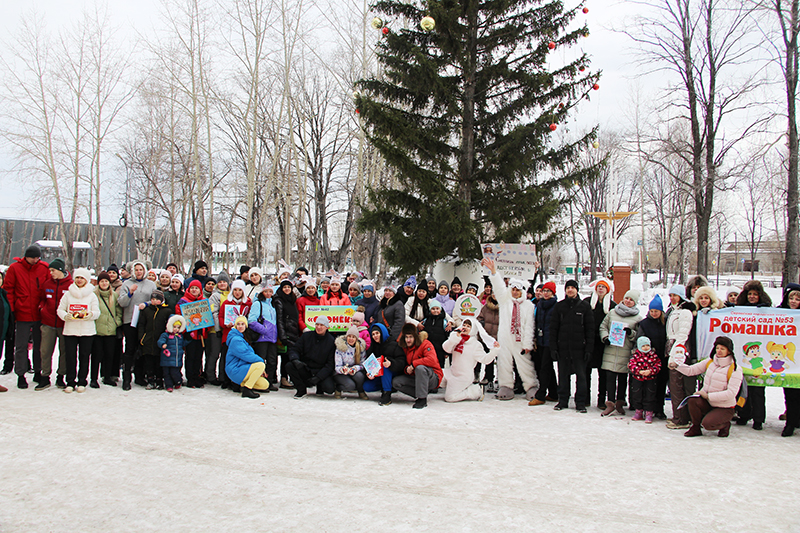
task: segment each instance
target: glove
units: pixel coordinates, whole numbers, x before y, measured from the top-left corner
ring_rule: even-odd
[[[605,338],[604,340],[603,338],[603,343],[606,345],[610,345],[610,341],[609,338]]]
[[[320,379],[318,376],[313,376],[310,380],[310,384],[313,386],[315,386],[319,383]]]

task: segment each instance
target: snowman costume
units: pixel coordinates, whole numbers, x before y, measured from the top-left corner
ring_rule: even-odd
[[[539,384],[531,357],[529,353],[533,348],[534,328],[534,306],[525,296],[525,283],[517,279],[511,279],[507,288],[501,273],[496,272],[491,275],[491,279],[499,309],[498,339],[500,347],[497,359],[497,372],[499,388],[497,399],[508,400],[514,398],[514,385],[513,364],[515,363],[526,393],[526,398],[531,399],[537,391]],[[519,288],[522,292],[521,298],[512,298],[511,287]],[[523,354],[523,349],[529,352]]]
[[[474,383],[474,368],[477,363],[490,364],[496,357],[500,349],[494,347],[495,341],[475,319],[464,318],[470,322],[471,330],[468,336],[456,331],[451,332],[449,337],[443,344],[443,349],[448,353],[452,353],[452,364],[444,370],[445,402],[456,402],[466,400],[481,400],[483,396],[483,389],[481,385]],[[479,340],[478,336],[490,350],[488,354]]]

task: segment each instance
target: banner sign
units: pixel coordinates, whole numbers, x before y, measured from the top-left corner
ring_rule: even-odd
[[[496,265],[497,271],[504,277],[525,279],[526,280],[533,279],[537,269],[537,262],[536,249],[535,245],[529,244],[485,243],[481,245],[484,258],[488,258],[494,260]]]
[[[308,329],[313,330],[315,326],[315,321],[318,316],[326,316],[329,320],[329,331],[332,333],[344,333],[349,329],[351,319],[358,306],[342,306],[306,306],[305,311],[305,324]]]
[[[733,341],[737,363],[741,365],[748,385],[800,388],[800,366],[796,352],[798,341],[798,326],[800,326],[800,310],[748,307],[734,307],[697,314],[696,338],[698,349],[697,359],[701,360],[710,356],[714,341],[719,336],[727,336]]]
[[[184,303],[180,305],[181,313],[186,319],[186,331],[189,332],[209,327],[213,327],[215,324],[212,312],[210,308],[209,300],[203,299],[197,301]]]

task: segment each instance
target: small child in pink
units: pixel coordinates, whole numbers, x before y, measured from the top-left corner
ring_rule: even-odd
[[[659,357],[652,348],[650,339],[645,336],[637,338],[637,350],[634,350],[628,365],[629,371],[632,377],[630,395],[630,405],[636,411],[631,420],[635,421],[644,419],[646,423],[651,424],[657,407],[656,400],[656,377],[660,370],[661,364]]]
[[[351,319],[351,325],[357,328],[359,337],[364,341],[366,345],[366,349],[369,349],[371,342],[371,338],[369,333],[368,328],[365,322],[365,316],[363,311],[363,307],[359,306],[357,311],[356,311]]]

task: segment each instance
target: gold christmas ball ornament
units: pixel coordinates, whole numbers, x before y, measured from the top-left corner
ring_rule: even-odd
[[[598,141],[594,141],[592,144],[593,148],[598,149],[600,145]]]
[[[423,30],[427,32],[432,31],[435,27],[435,20],[429,16],[424,16],[420,22],[420,26]]]
[[[371,22],[371,27],[374,29],[378,29],[382,28],[384,24],[383,23],[382,19],[379,17],[374,17]]]

